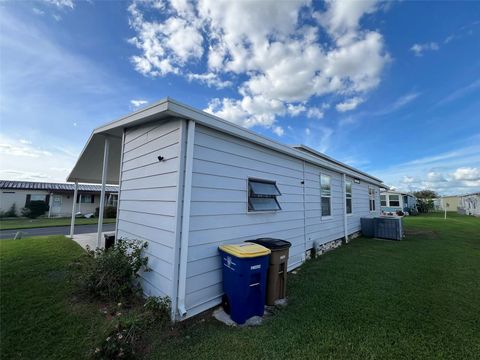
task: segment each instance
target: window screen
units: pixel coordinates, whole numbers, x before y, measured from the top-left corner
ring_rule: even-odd
[[[389,206],[392,207],[399,207],[400,205],[400,201],[399,195],[389,195]]]
[[[381,206],[387,206],[386,195],[380,195],[380,198]]]
[[[346,212],[347,214],[351,214],[352,212],[352,182],[350,181],[346,181],[345,185],[346,199],[345,198],[346,204]]]
[[[260,180],[252,179],[248,179],[248,211],[252,212],[259,211],[272,211],[281,210],[281,208],[276,197],[281,195],[281,194],[275,182]]]
[[[30,201],[45,201],[46,199],[46,195],[40,194],[32,194],[30,198]]]
[[[322,217],[329,216],[331,216],[331,177],[327,175],[322,174],[320,175],[321,193],[321,213]]]
[[[369,188],[369,207],[370,211],[374,211],[376,210],[375,197],[375,189],[373,188]]]

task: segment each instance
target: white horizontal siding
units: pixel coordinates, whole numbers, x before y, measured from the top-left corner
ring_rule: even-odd
[[[173,297],[174,281],[176,232],[177,220],[177,204],[180,162],[180,153],[181,123],[178,119],[165,122],[157,122],[126,130],[122,168],[122,179],[119,203],[118,226],[118,238],[136,239],[148,242],[148,247],[145,252],[149,259],[149,267],[153,271],[142,273],[142,284],[145,292],[150,295]],[[164,156],[164,161],[158,161],[158,156]]]
[[[229,243],[238,243],[250,239],[261,237],[276,237],[291,241],[289,263],[289,270],[301,264],[305,258],[305,250],[311,248],[314,243],[320,244],[344,237],[343,219],[345,206],[343,191],[342,174],[329,171],[270,150],[198,125],[195,137],[192,188],[192,194],[187,275],[187,291],[186,304],[189,317],[219,303],[222,292],[222,266],[218,250],[219,245]],[[247,181],[249,177],[276,181],[278,187],[282,195],[278,197],[282,210],[278,212],[247,214]],[[349,233],[359,230],[360,216],[370,216],[368,198],[368,184],[363,183],[353,186],[353,202],[354,216],[349,216]],[[330,175],[332,180],[331,187],[332,217],[321,218],[320,173]]]
[[[195,136],[189,245],[189,251],[187,271],[187,293],[186,304],[190,316],[218,302],[222,292],[222,271],[218,249],[220,244],[241,242],[260,237],[277,237],[291,241],[293,245],[290,251],[290,263],[299,263],[304,259],[304,238],[303,179],[303,162],[233,137],[203,127],[198,125]],[[282,211],[265,213],[247,213],[247,181],[249,177],[276,181],[278,187],[282,195],[277,198],[282,208]]]

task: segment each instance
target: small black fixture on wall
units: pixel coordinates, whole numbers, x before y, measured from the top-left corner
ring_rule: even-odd
[[[163,161],[164,159],[164,157],[160,155],[158,157],[159,162]]]

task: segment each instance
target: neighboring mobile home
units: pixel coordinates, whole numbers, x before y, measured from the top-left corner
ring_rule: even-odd
[[[458,209],[459,213],[463,214],[476,216],[480,216],[480,193],[471,193],[473,194],[469,194],[460,196],[460,199]]]
[[[380,199],[381,209],[382,213],[394,213],[398,211],[406,212],[410,212],[412,209],[416,209],[416,197],[411,194],[393,191],[382,191],[380,195]]]
[[[447,212],[458,212],[461,199],[461,196],[457,195],[451,195],[449,196],[444,196],[440,197],[438,203],[437,201],[438,208],[435,208],[438,210],[445,211],[445,207]]]
[[[380,187],[384,186],[379,179],[344,164],[304,146],[290,147],[271,140],[232,123],[169,99],[168,98],[94,130],[67,180],[73,182],[120,183],[119,203],[116,230],[117,238],[139,239],[149,242],[147,253],[152,271],[141,275],[146,294],[168,296],[172,299],[172,318],[181,319],[195,315],[220,303],[222,294],[222,266],[217,246],[227,243],[237,243],[260,237],[276,237],[291,241],[289,270],[302,265],[312,247],[344,239],[360,231],[360,218],[380,215]]]
[[[56,183],[34,182],[0,180],[0,211],[7,212],[15,203],[16,212],[19,217],[21,214],[21,209],[27,205],[30,201],[43,201],[49,204],[50,209],[46,215],[49,217],[69,217],[72,211],[72,203],[74,192],[74,184]],[[99,206],[101,187],[98,185],[79,185],[76,201],[76,212],[87,213],[94,213]],[[107,186],[105,193],[107,205],[116,206],[117,200],[118,186]]]

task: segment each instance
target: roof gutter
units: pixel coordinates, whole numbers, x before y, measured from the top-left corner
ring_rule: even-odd
[[[181,230],[180,251],[179,267],[178,290],[178,299],[177,308],[181,317],[185,316],[187,312],[185,303],[186,291],[187,268],[189,240],[190,216],[191,195],[192,183],[193,159],[195,128],[195,121],[189,120],[187,124],[186,152],[185,157],[185,174],[183,192],[183,204]]]

